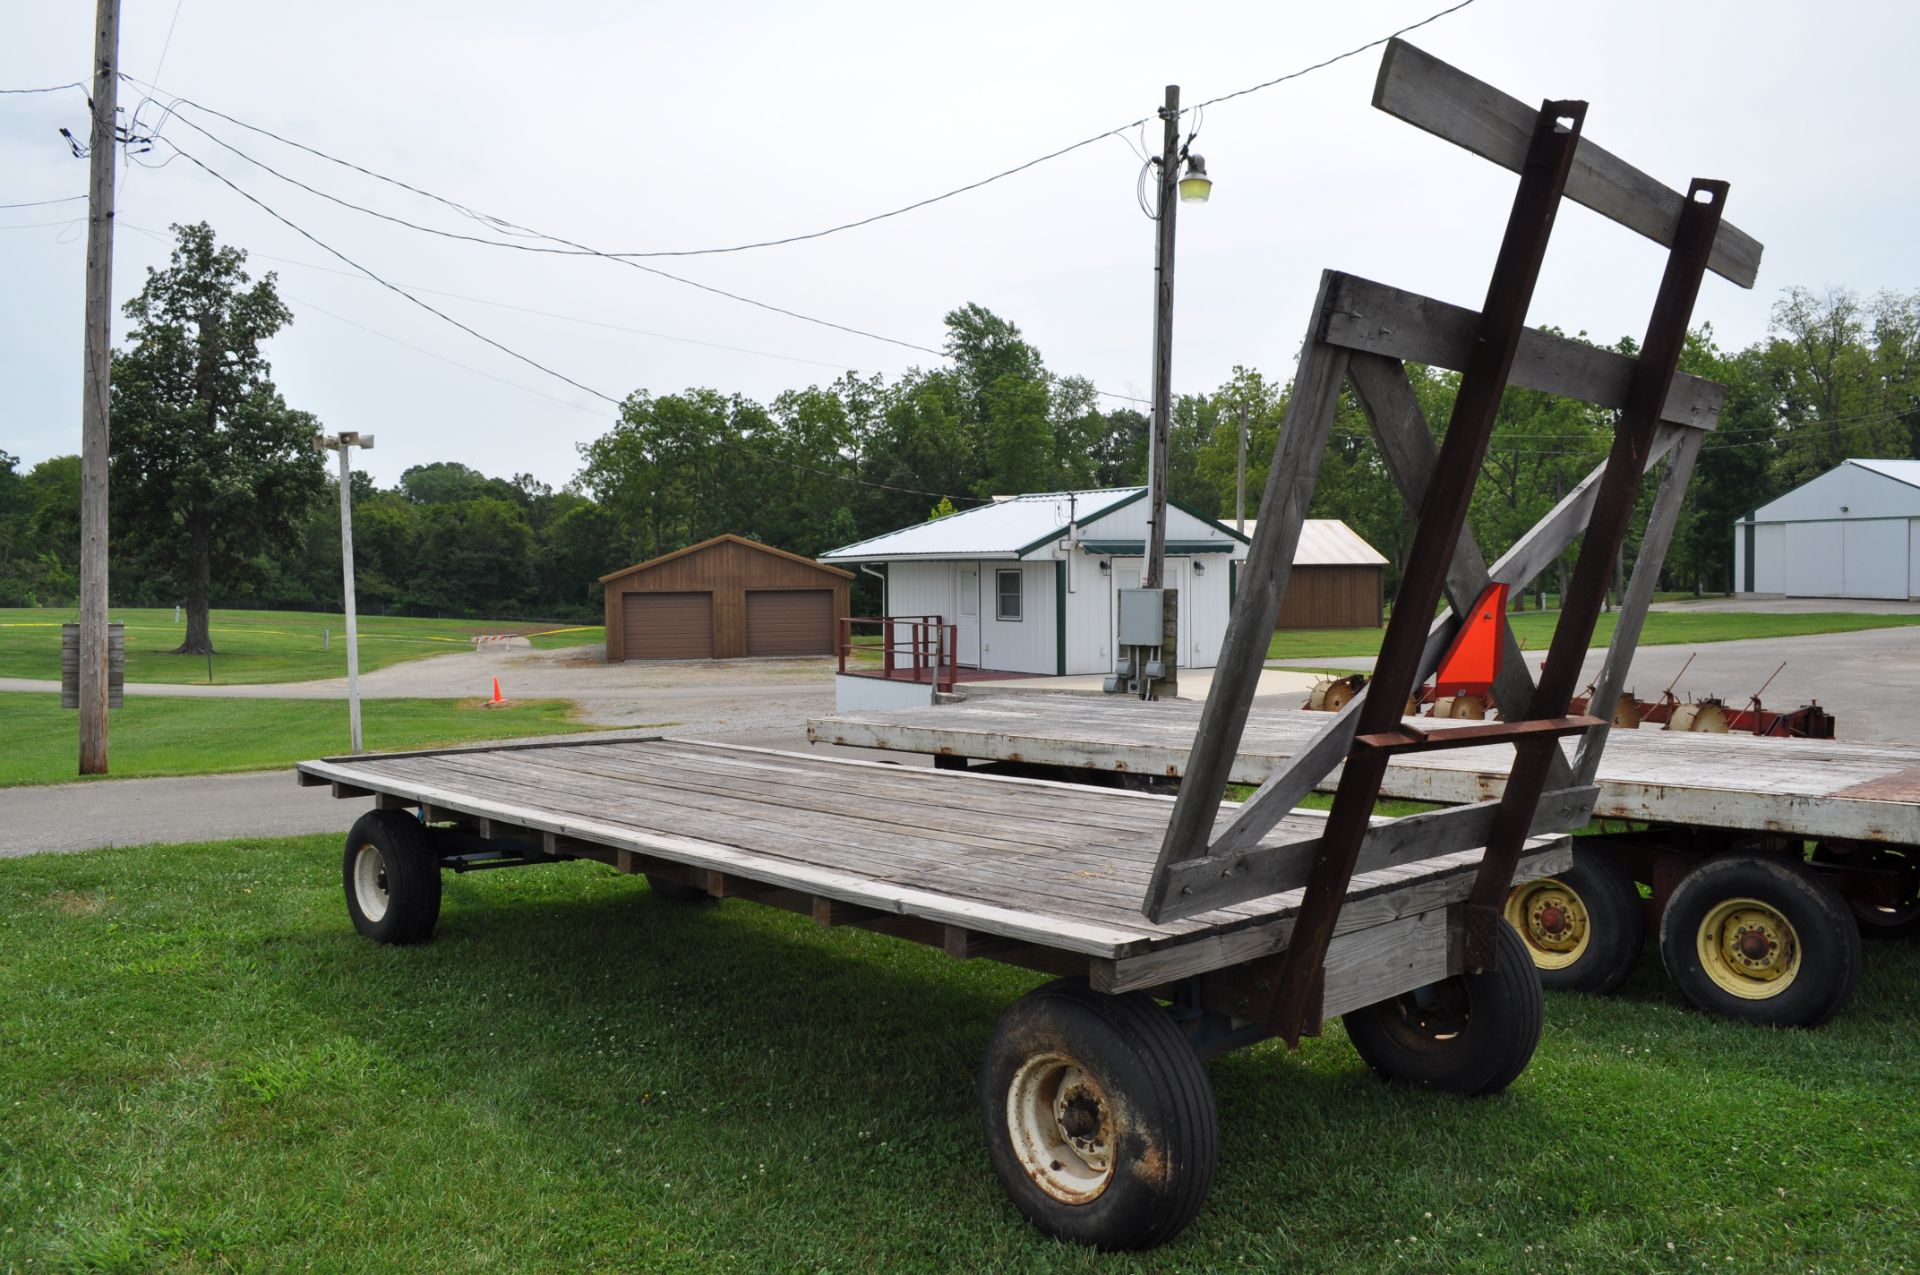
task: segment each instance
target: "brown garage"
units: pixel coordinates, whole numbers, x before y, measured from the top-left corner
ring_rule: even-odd
[[[820,655],[833,654],[837,618],[847,614],[850,573],[734,535],[723,535],[600,578],[605,588],[606,649],[608,661]]]
[[[1383,617],[1383,580],[1387,559],[1342,521],[1329,519],[1304,519],[1289,579],[1275,623],[1275,630],[1380,627]],[[1245,523],[1245,534],[1252,535],[1256,525],[1251,519]]]

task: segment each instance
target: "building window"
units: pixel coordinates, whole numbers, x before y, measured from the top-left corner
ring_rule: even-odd
[[[996,618],[1001,621],[1018,621],[1022,619],[1022,572],[1016,569],[1000,570],[996,573],[997,589],[997,601]]]

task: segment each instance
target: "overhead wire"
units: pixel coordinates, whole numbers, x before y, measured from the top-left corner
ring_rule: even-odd
[[[232,181],[171,139],[162,139],[183,158],[285,226],[378,284],[438,318],[514,359],[618,408],[625,402],[586,384],[506,345],[415,296],[323,241]],[[767,457],[820,475],[839,478],[862,485],[938,499],[961,500],[977,503],[973,498],[881,483],[849,475],[838,475],[783,458]]]
[[[89,196],[85,194],[71,196],[53,199],[0,204],[0,210],[18,209],[53,205],[87,200]]]
[[[1126,141],[1125,131],[1145,125],[1152,117],[1144,116],[1090,135],[986,176],[925,198],[819,230],[730,245],[693,249],[662,249],[604,253],[478,210],[469,206],[233,116],[190,98],[175,95],[167,109],[179,117],[177,107],[185,105],[351,170],[441,204],[473,220],[500,230],[562,244],[582,254],[622,259],[637,259],[729,254],[819,239],[891,219],[977,190],[1112,137]],[[1194,113],[1197,121],[1206,107],[1274,87],[1351,58],[1470,6],[1476,0],[1459,0],[1455,4],[1373,40],[1263,82],[1183,108],[1181,114]],[[122,76],[158,95],[167,92],[155,82],[143,81],[122,71]],[[495,246],[550,251],[484,239]]]

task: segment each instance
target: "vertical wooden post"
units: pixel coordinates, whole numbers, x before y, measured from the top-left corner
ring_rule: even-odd
[[[89,161],[89,229],[86,267],[83,389],[79,646],[79,774],[108,773],[108,519],[109,397],[111,352],[110,320],[114,203],[114,162],[117,151],[117,60],[119,0],[97,0]]]
[[[1248,406],[1243,402],[1239,405],[1235,512],[1236,520],[1236,530],[1244,535],[1246,484],[1246,466],[1248,443]]]
[[[1161,588],[1164,568],[1167,454],[1170,431],[1171,394],[1170,384],[1178,162],[1179,158],[1179,85],[1168,85],[1165,91],[1165,103],[1160,112],[1163,123],[1163,146],[1158,185],[1155,285],[1155,323],[1152,376],[1152,413],[1148,480],[1150,512],[1142,588]]]

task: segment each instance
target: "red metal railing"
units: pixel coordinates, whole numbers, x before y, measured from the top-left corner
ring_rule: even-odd
[[[841,674],[930,683],[943,693],[954,690],[956,626],[944,623],[940,615],[874,617],[839,617],[837,644],[838,669]],[[848,657],[856,650],[877,650],[881,659],[878,667],[848,667]],[[880,629],[878,644],[855,644],[854,626]]]

